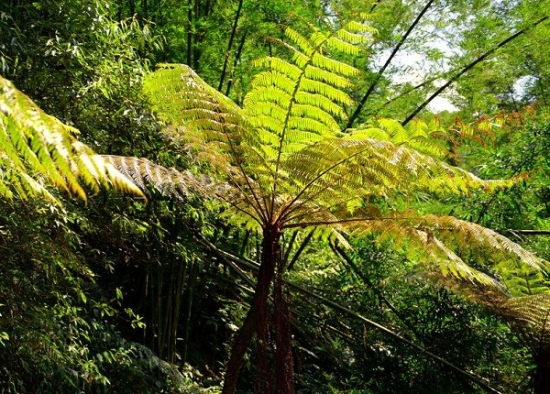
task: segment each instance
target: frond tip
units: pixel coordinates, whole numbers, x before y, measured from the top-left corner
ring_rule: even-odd
[[[181,199],[189,196],[191,190],[205,193],[213,184],[210,178],[205,176],[198,178],[188,171],[179,171],[173,168],[167,168],[156,164],[147,159],[141,158],[109,155],[100,156],[118,172],[128,179],[130,179],[144,191],[146,190],[146,185],[152,186],[155,190],[163,195],[169,195]]]
[[[12,198],[16,195],[20,198],[42,196],[55,203],[60,203],[45,187],[49,184],[86,201],[86,187],[95,192],[101,187],[109,187],[143,196],[140,189],[97,155],[88,147],[71,135],[76,130],[42,111],[31,99],[17,89],[7,80],[0,77],[0,145],[3,149],[0,153],[0,198]]]

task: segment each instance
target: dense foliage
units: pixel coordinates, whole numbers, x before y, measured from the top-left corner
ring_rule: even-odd
[[[308,1],[8,0],[0,3],[0,360],[0,391],[8,393],[98,392],[121,393],[398,393],[546,393],[550,388],[550,285],[549,124],[547,64],[550,3],[546,0],[484,2],[467,0]]]

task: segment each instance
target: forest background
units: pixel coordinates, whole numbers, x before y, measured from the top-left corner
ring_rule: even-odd
[[[550,391],[550,291],[548,272],[550,222],[548,57],[549,1],[407,0],[308,1],[192,0],[5,0],[0,5],[0,126],[0,360],[0,389],[7,393],[194,393],[236,392],[327,393],[546,393]],[[269,247],[275,265],[271,276],[264,276]],[[271,224],[278,235],[267,242]]]

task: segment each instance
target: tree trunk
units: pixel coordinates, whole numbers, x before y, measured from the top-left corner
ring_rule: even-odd
[[[224,385],[222,394],[234,394],[237,386],[239,372],[241,367],[247,350],[254,333],[259,333],[258,339],[263,340],[267,340],[267,301],[269,294],[270,286],[273,280],[276,262],[279,258],[280,250],[279,246],[280,232],[276,226],[264,227],[262,243],[261,262],[255,293],[250,308],[242,326],[237,333],[232,346],[230,358],[227,365]],[[265,371],[269,376],[258,377],[262,380],[256,382],[257,386],[262,386],[266,394],[273,393],[273,388],[269,371]],[[267,343],[258,343],[259,346],[267,346]],[[265,358],[262,362],[269,362]],[[260,365],[260,370],[264,368]]]
[[[276,384],[277,394],[295,394],[292,346],[290,325],[290,311],[288,290],[283,283],[283,264],[281,261],[276,277],[274,285],[274,319],[275,341],[275,358]]]

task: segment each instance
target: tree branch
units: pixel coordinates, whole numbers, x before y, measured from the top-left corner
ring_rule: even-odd
[[[523,29],[510,36],[482,55],[467,65],[463,68],[443,85],[410,114],[402,123],[403,127],[407,124],[435,98],[463,75],[475,66],[483,61],[499,49],[515,39],[538,25],[548,19],[548,16],[544,16],[530,26]]]
[[[236,14],[229,41],[228,44],[227,50],[225,54],[224,64],[220,78],[218,89],[221,92],[226,73],[229,60],[230,56],[230,52],[233,45],[234,38],[235,38],[238,25],[238,21],[239,21],[243,3],[243,0],[239,0],[238,8]]]
[[[351,128],[357,119],[359,115],[362,110],[364,105],[374,90],[386,69],[393,59],[401,47],[405,42],[410,34],[412,32],[428,9],[433,3],[436,0],[429,0],[409,28],[395,47],[383,66],[378,72],[374,80],[369,87],[355,111],[349,119],[345,129]]]

